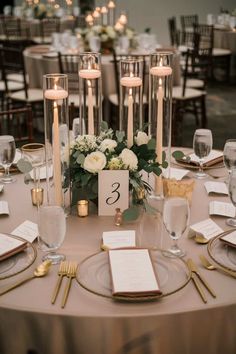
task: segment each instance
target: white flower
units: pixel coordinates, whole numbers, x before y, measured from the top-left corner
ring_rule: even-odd
[[[101,40],[102,42],[106,42],[109,38],[110,37],[106,34],[104,32],[101,36]]]
[[[96,173],[101,170],[106,166],[106,157],[102,152],[98,151],[91,153],[85,157],[84,164],[83,166],[85,170],[92,173]]]
[[[94,150],[97,148],[96,137],[97,136],[91,135],[80,135],[76,137],[75,143],[77,150],[82,151]]]
[[[145,132],[139,131],[136,137],[135,138],[136,144],[139,146],[145,144],[147,144],[149,140],[149,138],[147,134]]]
[[[119,156],[122,160],[125,167],[126,168],[130,170],[136,170],[138,166],[138,160],[136,155],[130,150],[126,148],[125,148]]]
[[[116,38],[116,33],[113,27],[111,26],[107,26],[106,30],[107,34],[109,37],[109,38],[114,39]]]
[[[114,151],[114,149],[117,145],[117,142],[115,140],[109,139],[105,139],[101,142],[100,149],[103,152],[105,152],[106,150],[110,151]]]

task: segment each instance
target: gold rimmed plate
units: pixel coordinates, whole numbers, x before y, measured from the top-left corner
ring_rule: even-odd
[[[84,259],[78,266],[76,277],[78,283],[88,291],[94,294],[119,301],[134,302],[154,301],[166,296],[176,293],[186,286],[190,279],[190,272],[184,260],[180,258],[173,258],[165,257],[162,250],[156,249],[154,250],[150,250],[150,253],[156,275],[157,274],[159,286],[162,293],[161,295],[141,296],[138,297],[112,296],[112,286],[111,279],[108,256],[108,252],[100,252],[92,255]]]
[[[0,261],[0,280],[6,279],[18,274],[22,272],[31,266],[34,262],[36,258],[37,254],[36,248],[33,244],[28,242],[26,248],[22,251],[17,254],[13,255],[8,258],[4,260]],[[25,239],[21,238],[21,237],[5,234],[3,234],[11,238],[12,238],[20,240],[25,242]]]
[[[221,237],[228,234],[236,230],[231,229],[218,235],[210,240],[207,246],[208,253],[212,260],[218,264],[218,265],[227,270],[235,271],[236,274],[236,248],[226,244],[225,242],[221,241]]]

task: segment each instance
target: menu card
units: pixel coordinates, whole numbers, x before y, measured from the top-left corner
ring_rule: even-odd
[[[228,195],[228,189],[225,183],[223,182],[218,182],[207,181],[204,185],[208,194],[219,194]]]
[[[197,234],[201,234],[205,239],[209,240],[214,237],[218,235],[224,231],[214,222],[214,221],[209,218],[200,222],[190,226],[189,233],[188,235],[190,238],[195,236]]]
[[[203,166],[208,167],[212,166],[223,161],[223,154],[221,151],[213,150],[210,153],[204,160]],[[185,157],[178,161],[180,161],[183,163],[195,165],[199,165],[199,158],[193,153]]]
[[[215,201],[211,201],[209,204],[209,214],[212,215],[217,215],[229,217],[235,217],[235,208],[232,203],[227,203]]]
[[[0,216],[1,214],[4,215],[9,215],[9,211],[8,202],[6,201],[0,201]]]
[[[8,258],[13,255],[20,252],[26,248],[27,246],[27,241],[24,242],[24,241],[13,238],[4,234],[0,233],[0,261],[4,260],[4,259]]]
[[[113,295],[136,297],[145,296],[149,296],[161,293],[154,270],[152,262],[149,253],[147,249],[125,249],[121,250],[109,250],[109,259],[112,281],[112,291]]]
[[[32,242],[35,240],[39,233],[38,230],[38,225],[28,220],[26,220],[11,232],[11,234],[17,236],[21,237],[30,242]]]
[[[162,171],[162,175],[166,178],[170,178],[178,180],[182,180],[182,178],[186,176],[189,172],[189,170],[184,169],[172,168],[172,167],[169,169],[163,169]]]
[[[236,231],[233,231],[233,232],[223,236],[220,238],[221,240],[222,241],[229,245],[233,247],[236,247]]]
[[[102,239],[103,243],[102,248],[104,249],[108,249],[123,248],[128,247],[126,248],[136,247],[135,234],[135,230],[126,230],[122,231],[111,231],[103,232]]]

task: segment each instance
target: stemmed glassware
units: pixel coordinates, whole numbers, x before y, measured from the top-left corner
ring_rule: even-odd
[[[227,139],[225,143],[223,152],[223,156],[224,164],[229,174],[230,175],[232,168],[236,168],[236,139]]]
[[[30,143],[22,146],[21,149],[22,153],[22,157],[28,160],[31,164],[33,168],[33,179],[35,187],[35,188],[39,188],[40,180],[40,167],[42,167],[45,163],[45,149],[44,144],[38,143]]]
[[[7,135],[4,135],[0,136],[0,165],[2,165],[3,166],[5,171],[4,175],[0,180],[3,183],[11,183],[16,181],[16,179],[11,176],[9,171],[10,167],[14,160],[16,151],[15,141],[13,136]]]
[[[229,178],[229,183],[228,187],[229,191],[229,195],[232,203],[236,208],[236,168],[232,169]],[[232,227],[236,227],[236,217],[232,218],[230,218],[226,220],[226,224]]]
[[[205,129],[197,129],[195,132],[193,142],[193,149],[195,154],[199,159],[199,171],[194,175],[198,178],[204,178],[207,176],[203,171],[203,165],[205,157],[207,157],[210,153],[212,149],[212,145],[213,143],[211,130]]]
[[[164,255],[170,257],[183,257],[186,252],[180,248],[179,248],[178,244],[178,240],[182,235],[185,231],[189,223],[190,213],[188,200],[184,198],[178,197],[171,197],[166,199],[164,203],[163,216],[163,221],[166,229],[170,236],[173,241],[173,244],[167,252],[164,252]]]
[[[66,216],[63,208],[59,206],[53,205],[43,205],[39,207],[38,211],[39,223],[38,221],[39,231],[39,238],[38,236],[39,248],[43,251],[48,252],[43,256],[43,260],[51,260],[53,264],[57,264],[65,259],[65,255],[56,252],[63,242],[65,237],[66,229]]]

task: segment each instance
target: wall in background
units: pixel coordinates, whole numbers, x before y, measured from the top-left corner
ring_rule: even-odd
[[[116,8],[118,15],[121,10],[126,10],[129,20],[129,25],[134,28],[138,32],[143,32],[145,28],[149,27],[151,28],[151,32],[156,34],[158,42],[164,44],[169,44],[169,37],[167,21],[168,18],[175,15],[179,21],[179,15],[185,15],[198,13],[201,23],[206,23],[206,15],[210,13],[218,15],[221,7],[232,12],[233,9],[236,8],[236,4],[235,0],[192,0],[188,1],[184,0],[179,0],[175,1],[171,0],[116,0],[117,8]],[[107,1],[100,0],[96,0],[96,5],[100,6],[107,3]]]

